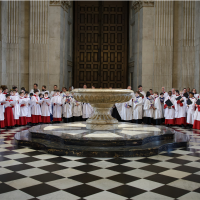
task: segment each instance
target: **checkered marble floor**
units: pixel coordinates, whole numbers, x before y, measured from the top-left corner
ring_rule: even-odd
[[[188,148],[182,148],[169,152],[163,152],[158,155],[150,157],[117,158],[94,158],[80,157],[58,156],[47,154],[44,152],[25,147],[16,147],[13,143],[13,138],[15,133],[23,129],[27,129],[29,127],[22,127],[9,130],[0,129],[0,200],[34,200],[38,199],[45,200],[77,200],[81,199],[94,200],[100,200],[104,199],[113,200],[128,200],[126,199],[142,200],[146,199],[150,200],[178,199],[182,200],[187,199],[196,200],[200,200],[200,131],[190,131],[176,127],[173,128],[180,131],[190,136],[190,143]]]

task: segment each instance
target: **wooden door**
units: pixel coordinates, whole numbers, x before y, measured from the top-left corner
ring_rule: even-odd
[[[127,21],[128,17],[127,8],[127,2],[120,1],[112,2],[101,2],[93,1],[85,2],[81,1],[79,2],[75,2],[75,18],[74,22],[75,26],[74,43],[74,86],[77,88],[81,88],[85,83],[89,89],[92,85],[98,88],[100,87],[105,88],[111,87],[116,88],[125,88],[127,85]]]

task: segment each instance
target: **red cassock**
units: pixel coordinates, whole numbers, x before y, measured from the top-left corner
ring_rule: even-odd
[[[4,119],[5,123],[5,126],[14,126],[15,125],[15,121],[13,115],[12,107],[7,107],[6,106],[4,115],[5,121]],[[10,103],[12,100],[9,100]]]
[[[50,123],[50,116],[41,116],[42,122],[43,123]]]

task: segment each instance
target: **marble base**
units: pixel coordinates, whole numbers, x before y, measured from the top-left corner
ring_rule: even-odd
[[[118,124],[104,124],[106,125],[100,124],[86,124],[86,128],[90,130],[90,129],[93,130],[114,130],[118,128]]]
[[[88,130],[87,131],[85,122],[80,122],[76,123],[61,124],[45,125],[39,125],[15,134],[15,140],[18,145],[29,146],[36,149],[42,149],[49,153],[57,155],[82,156],[93,157],[123,157],[146,156],[155,155],[162,151],[167,151],[174,148],[181,147],[186,147],[189,140],[188,136],[183,133],[161,126],[140,125],[128,123],[119,123],[118,129],[102,131]]]

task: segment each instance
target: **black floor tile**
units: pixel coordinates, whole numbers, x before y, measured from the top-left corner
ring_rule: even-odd
[[[47,173],[43,174],[30,177],[41,182],[46,182],[53,181],[58,179],[62,179],[65,178],[65,177],[50,173]]]
[[[81,165],[83,166],[74,167],[73,169],[79,170],[85,172],[89,172],[100,169],[102,168],[91,165]]]
[[[182,179],[194,182],[200,183],[200,175],[192,174],[183,178]]]
[[[60,165],[54,164],[53,165],[49,165],[41,167],[38,168],[45,170],[46,171],[52,172],[57,171],[64,169],[66,169],[66,167]]]
[[[145,179],[153,181],[164,184],[167,184],[176,180],[178,179],[171,177],[159,174],[155,174],[153,175],[145,178]]]
[[[190,173],[194,173],[200,171],[200,169],[198,168],[193,167],[189,166],[184,166],[186,165],[182,166],[180,166],[173,169],[177,170],[182,171]]]
[[[182,154],[178,154],[171,152],[166,152],[168,153],[160,154],[160,155],[172,157],[178,157],[182,156]]]
[[[3,156],[0,156],[0,162],[10,160],[12,160]]]
[[[197,153],[186,154],[189,155],[197,157],[200,157],[200,151],[199,153],[195,152]]]
[[[82,174],[74,176],[69,177],[69,179],[71,179],[75,180],[79,182],[86,183],[94,181],[101,179],[102,178],[91,174],[85,173],[83,174]]]
[[[110,176],[112,177],[107,177],[107,179],[108,179],[119,182],[124,184],[138,180],[140,178],[132,176],[124,174],[117,174],[119,175]]]
[[[7,167],[6,168],[13,171],[19,171],[33,168],[34,167],[24,164],[18,164],[20,165],[15,165]]]
[[[33,157],[27,157],[25,158],[16,159],[14,160],[24,163],[26,163],[33,162],[41,160]]]
[[[193,191],[199,193],[200,193],[200,188],[199,188],[195,190]]]
[[[47,159],[45,160],[53,163],[60,163],[69,161],[71,160],[60,157],[54,157],[56,158]]]
[[[169,162],[170,162],[178,164],[183,164],[183,165],[188,163],[192,161],[190,161],[181,159],[175,158],[171,159],[166,161]]]
[[[22,153],[29,156],[35,156],[45,154],[45,153],[37,151],[31,151],[33,152]]]
[[[36,197],[40,196],[50,193],[52,193],[60,190],[56,188],[46,184],[41,184],[37,185],[29,187],[22,189],[20,190],[32,196]]]
[[[139,169],[150,171],[156,173],[160,173],[164,171],[168,170],[168,168],[166,168],[158,166],[152,165],[148,165],[150,166],[146,166]]]
[[[9,192],[15,190],[16,190],[16,189],[10,186],[3,183],[0,183],[0,194],[3,193]]]
[[[89,158],[84,158],[76,160],[76,161],[84,163],[91,163],[101,161],[101,160],[93,158],[91,158],[87,157]]]
[[[69,193],[73,194],[80,197],[84,197],[89,196],[100,192],[103,191],[95,187],[94,187],[84,184],[81,185],[69,188],[63,191],[65,191]]]
[[[129,167],[121,165],[115,165],[117,166],[113,166],[108,168],[107,169],[119,172],[126,172],[134,169],[136,168],[130,167]]]
[[[126,185],[123,185],[109,190],[107,191],[123,196],[129,198],[136,196],[145,192],[147,191],[137,188]]]
[[[129,162],[131,162],[131,160],[129,160],[122,158],[114,158],[112,159],[107,160],[105,161],[117,164],[123,164]]]
[[[153,159],[147,158],[142,158],[144,159],[137,160],[137,162],[141,162],[149,164],[154,164],[159,162],[161,161]]]
[[[185,190],[178,188],[173,187],[171,186],[165,185],[163,186],[162,186],[153,190],[150,191],[153,192],[163,195],[173,198],[177,198],[182,196],[186,194],[187,193],[189,192],[186,190]]]
[[[1,175],[0,176],[0,181],[2,182],[6,182],[18,179],[20,179],[26,177],[22,175],[15,172],[11,173],[9,173]]]

